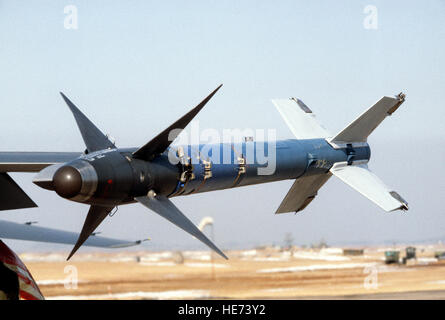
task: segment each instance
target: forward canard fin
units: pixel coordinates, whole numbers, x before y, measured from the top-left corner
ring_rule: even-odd
[[[195,107],[151,140],[143,146],[134,152],[133,155],[136,158],[146,160],[150,160],[156,156],[164,152],[183,130],[203,108],[217,92],[221,88],[222,84],[221,84],[203,100]]]
[[[70,99],[69,99],[61,92],[59,92],[71,111],[75,119],[85,144],[88,152],[92,152],[102,150],[115,148],[115,145],[79,110]]]

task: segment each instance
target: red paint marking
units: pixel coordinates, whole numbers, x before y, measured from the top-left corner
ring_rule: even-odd
[[[27,299],[31,300],[44,299],[40,291],[38,286],[29,271],[19,257],[0,240],[0,262],[14,267],[13,268],[7,267],[16,273],[21,282],[19,282],[20,286],[20,290],[19,294],[22,299]],[[28,285],[32,288],[27,288],[26,285]],[[22,287],[24,283],[25,287]]]

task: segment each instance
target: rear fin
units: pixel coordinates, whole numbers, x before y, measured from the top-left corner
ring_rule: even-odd
[[[376,175],[369,170],[367,164],[347,165],[347,162],[340,162],[335,164],[329,171],[334,175],[363,195],[388,212],[398,210],[408,210],[408,203],[396,192],[387,187]]]
[[[73,114],[85,144],[87,148],[88,152],[92,152],[107,149],[111,149],[116,147],[94,124],[61,92],[60,93],[61,95]]]
[[[292,212],[297,212],[301,211],[306,208],[309,203],[314,199],[318,192],[318,191],[331,176],[330,172],[325,174],[321,175],[306,176],[295,180],[295,181],[291,188],[277,210],[276,214]]]
[[[289,128],[297,139],[325,138],[330,136],[329,132],[316,120],[315,115],[310,108],[305,105],[301,99],[291,98],[289,99],[276,99],[272,101]]]
[[[381,122],[388,116],[392,115],[392,113],[396,111],[405,100],[405,95],[401,93],[395,97],[390,97],[384,96],[376,103],[350,124],[335,136],[328,141],[334,146],[344,146],[345,144],[352,143],[366,142],[368,137]]]
[[[199,104],[194,108],[171,125],[146,144],[133,153],[133,157],[145,160],[149,160],[159,154],[163,153],[190,122],[216,93],[220,89],[222,84],[211,93]]]
[[[16,209],[38,207],[34,202],[20,187],[7,173],[0,173],[0,210],[9,210]]]

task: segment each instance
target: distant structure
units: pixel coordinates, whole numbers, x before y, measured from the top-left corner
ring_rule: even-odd
[[[213,229],[213,225],[214,221],[212,217],[208,216],[202,219],[198,226],[198,229],[202,232],[204,228],[208,225],[212,226],[212,231]],[[213,241],[213,236],[212,239]]]
[[[411,246],[405,249],[406,255],[402,259],[403,264],[407,264],[409,262],[407,261],[416,260],[416,248]]]
[[[214,236],[214,221],[212,217],[208,216],[202,219],[198,226],[198,228],[202,233],[206,226],[210,226],[211,228],[211,232],[210,237],[213,242],[215,241]],[[212,279],[215,279],[214,259],[213,255],[213,252],[212,250],[210,254],[211,260],[211,269]]]
[[[388,264],[398,264],[399,262],[400,251],[396,250],[388,250],[384,252],[385,256],[385,263]]]
[[[329,246],[323,237],[318,244],[311,244],[311,248],[314,249],[319,249],[328,248]]]
[[[291,233],[289,232],[285,234],[284,243],[284,249],[287,250],[292,250],[293,246],[294,239]]]
[[[175,252],[174,252],[173,256],[173,260],[175,264],[183,264],[184,262],[184,257],[181,251],[177,251]]]
[[[364,253],[364,249],[356,249],[346,248],[348,249],[343,249],[343,255],[348,256],[362,256]]]

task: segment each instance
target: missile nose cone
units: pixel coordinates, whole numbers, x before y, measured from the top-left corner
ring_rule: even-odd
[[[82,186],[82,177],[79,171],[75,168],[71,166],[63,166],[56,171],[53,178],[53,183],[54,191],[60,196],[66,198],[72,198],[79,194],[81,190]]]

